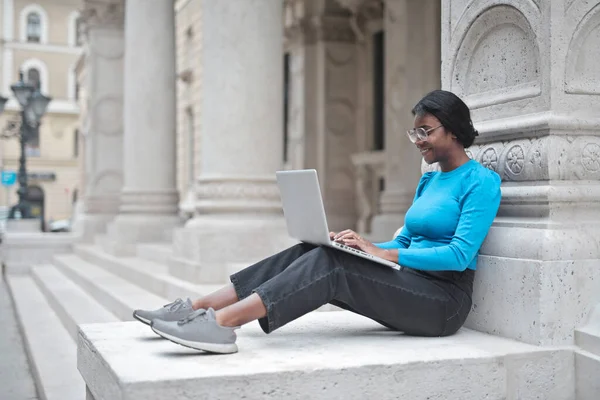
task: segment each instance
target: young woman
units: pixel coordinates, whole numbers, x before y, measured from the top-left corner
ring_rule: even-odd
[[[371,261],[332,249],[305,244],[299,244],[259,262],[231,276],[231,284],[194,302],[178,300],[160,309],[152,311],[135,310],[134,317],[150,325],[157,334],[176,343],[196,349],[218,353],[232,353],[237,351],[235,328],[257,319],[263,330],[268,333],[325,304],[330,303],[370,318],[388,327],[411,335],[442,336],[454,334],[464,323],[470,310],[474,274],[479,250],[497,213],[501,197],[499,176],[468,157],[464,149],[472,145],[477,133],[473,126],[468,107],[455,95],[447,91],[437,90],[426,95],[414,108],[414,128],[406,132],[428,164],[438,163],[441,171],[425,173],[419,182],[413,204],[406,213],[404,227],[393,241],[374,245],[351,230],[331,234],[332,239],[397,263],[402,267],[400,271],[378,265]]]

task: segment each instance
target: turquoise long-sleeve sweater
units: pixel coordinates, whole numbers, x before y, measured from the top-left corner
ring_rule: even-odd
[[[382,249],[399,249],[399,264],[404,267],[422,270],[448,270],[463,271],[467,268],[475,270],[479,250],[491,226],[499,208],[501,197],[500,185],[501,180],[498,174],[472,160],[449,172],[430,172],[423,175],[418,185],[413,203],[405,215],[405,224],[400,233],[393,241],[374,244]]]

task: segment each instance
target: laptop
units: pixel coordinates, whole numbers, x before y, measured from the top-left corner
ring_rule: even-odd
[[[330,240],[329,231],[316,170],[311,169],[307,170],[301,170],[279,171],[275,173],[281,197],[283,209],[289,235],[302,242],[329,247],[355,255],[395,269],[400,271],[400,266],[395,263],[343,244]]]

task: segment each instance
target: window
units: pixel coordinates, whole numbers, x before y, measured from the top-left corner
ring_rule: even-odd
[[[26,82],[32,85],[37,88],[41,87],[41,83],[40,74],[39,70],[35,68],[30,68],[27,72],[26,78]]]
[[[74,130],[74,135],[73,140],[74,146],[73,150],[74,158],[78,158],[79,154],[79,130],[77,129]]]
[[[373,150],[385,150],[385,94],[385,40],[384,31],[374,33],[373,38],[373,96]]]
[[[285,52],[283,63],[284,72],[283,93],[283,160],[284,163],[288,162],[289,157],[288,153],[289,131],[288,132],[289,117],[290,95],[290,54]]]
[[[41,28],[41,19],[39,14],[35,12],[30,12],[27,16],[26,41],[29,42],[39,43],[41,40],[42,29]]]
[[[19,14],[19,42],[29,43],[34,45],[40,43],[44,44],[48,42],[48,15],[44,8],[37,4],[29,4],[22,9]]]
[[[48,68],[44,62],[39,59],[35,58],[31,58],[26,60],[20,65],[19,70],[24,71],[24,79],[27,83],[31,83],[33,85],[39,85],[40,91],[46,95],[50,95],[49,88],[49,79]]]
[[[81,23],[81,17],[77,17],[75,21],[75,45],[78,46],[82,46],[83,44],[83,38],[81,32],[82,28]]]
[[[192,109],[188,108],[186,112],[188,143],[188,183],[190,186],[194,186],[195,172],[195,140],[194,119],[194,115]]]

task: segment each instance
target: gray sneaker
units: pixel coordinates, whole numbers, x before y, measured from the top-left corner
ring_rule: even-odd
[[[150,325],[153,319],[157,319],[167,321],[177,321],[185,317],[194,311],[192,307],[192,301],[188,298],[186,302],[179,298],[171,303],[166,305],[159,309],[155,310],[135,310],[133,313],[133,317],[143,323]]]
[[[175,322],[171,322],[160,320],[153,320],[151,326],[153,331],[160,336],[180,345],[207,352],[227,354],[237,352],[238,348],[235,342],[237,337],[235,331],[238,327],[224,327],[217,324],[215,311],[211,308],[207,310],[201,309],[195,311],[180,321]]]

